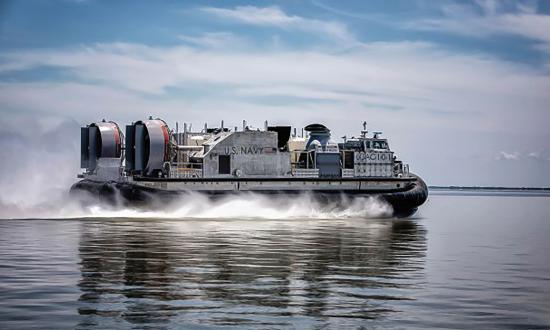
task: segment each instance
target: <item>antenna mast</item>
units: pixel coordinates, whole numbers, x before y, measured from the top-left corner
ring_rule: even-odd
[[[368,133],[367,127],[367,123],[365,120],[362,125],[363,125],[363,130],[361,132],[361,136],[364,138],[366,138],[366,134]]]

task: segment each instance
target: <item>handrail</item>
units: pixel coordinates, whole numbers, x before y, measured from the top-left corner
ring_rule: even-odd
[[[201,169],[202,169],[203,165],[202,163],[184,162],[173,162],[169,164],[173,168],[178,168],[178,169],[182,168]]]

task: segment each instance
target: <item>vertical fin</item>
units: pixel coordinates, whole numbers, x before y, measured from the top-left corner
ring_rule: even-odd
[[[81,127],[81,162],[80,167],[83,168],[88,168],[89,164],[89,127]]]
[[[88,142],[89,140],[88,156],[89,160],[88,165],[88,169],[91,171],[95,170],[97,163],[97,151],[98,153],[97,146],[97,142],[99,131],[97,127],[93,126],[91,126],[88,130]]]
[[[142,123],[135,126],[135,161],[134,166],[136,171],[145,171],[145,145],[144,147],[145,139],[145,127]]]
[[[125,167],[126,171],[131,171],[135,169],[135,134],[134,125],[126,125],[125,144]]]

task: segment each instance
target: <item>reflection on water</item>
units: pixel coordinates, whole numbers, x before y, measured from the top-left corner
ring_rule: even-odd
[[[82,316],[79,328],[105,328],[111,326],[149,326],[153,327],[202,325],[211,326],[234,325],[241,327],[271,328],[280,326],[305,327],[331,324],[336,327],[361,325],[365,320],[384,317],[400,310],[400,303],[414,298],[411,293],[423,284],[426,247],[426,230],[414,221],[382,220],[271,221],[262,220],[236,221],[107,221],[103,220],[81,222],[79,249],[81,276],[78,286],[82,292],[78,312]]]
[[[433,194],[417,218],[404,220],[333,217],[327,220],[295,217],[271,219],[244,219],[237,217],[208,219],[86,218],[59,220],[0,220],[0,329],[142,329],[265,328],[330,329],[351,328],[439,329],[550,329],[550,266],[548,255],[550,248],[550,197],[484,196],[450,196]]]

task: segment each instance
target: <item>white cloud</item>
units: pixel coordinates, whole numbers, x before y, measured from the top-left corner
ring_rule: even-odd
[[[315,34],[319,36],[326,35],[337,40],[354,43],[355,39],[346,26],[338,22],[326,21],[305,18],[300,16],[289,15],[277,7],[238,6],[233,9],[210,7],[206,7],[202,8],[203,11],[221,18],[247,24],[261,26],[271,26],[286,29],[295,29]]]
[[[226,50],[237,49],[241,49],[244,47],[248,46],[248,42],[243,38],[235,35],[235,34],[227,32],[208,32],[210,33],[205,33],[199,36],[189,36],[183,35],[179,36],[179,39],[188,43],[195,46],[207,48],[212,49],[222,49]]]
[[[258,25],[264,25],[287,26],[304,20],[303,18],[295,16],[289,16],[277,7],[267,7],[263,8],[251,6],[239,6],[234,9],[219,8],[213,7],[205,7],[201,10],[222,17],[227,18],[246,23]]]
[[[517,151],[509,152],[504,151],[500,151],[495,158],[497,160],[513,160],[515,161],[524,160],[545,161],[550,160],[549,156],[550,152],[549,150],[544,150],[540,151],[522,152]]]
[[[524,37],[535,41],[539,43],[536,49],[543,50],[547,50],[550,44],[550,16],[537,12],[536,7],[516,2],[497,1],[488,0],[484,1],[477,1],[477,9],[475,6],[466,4],[457,4],[447,5],[443,7],[443,18],[436,18],[420,19],[407,23],[406,27],[420,30],[441,31],[464,35],[471,37],[486,37],[496,35],[512,35]]]
[[[544,150],[529,152],[526,157],[528,159],[529,159],[537,161],[550,161],[550,150],[548,149],[542,149]]]
[[[507,126],[541,133],[548,118],[546,105],[550,103],[550,78],[527,67],[502,61],[486,56],[451,53],[434,45],[423,43],[400,42],[366,44],[353,50],[336,54],[329,50],[294,51],[290,50],[234,50],[222,53],[215,45],[208,47],[175,46],[171,47],[152,47],[136,44],[101,44],[69,49],[19,51],[2,55],[1,71],[21,70],[47,66],[63,68],[74,75],[72,83],[62,84],[74,94],[96,94],[98,99],[111,95],[115,100],[122,95],[126,98],[174,97],[173,89],[196,91],[191,98],[222,98],[240,102],[244,99],[267,97],[290,98],[301,98],[309,102],[340,102],[332,108],[346,107],[371,112],[373,104],[395,108],[403,109],[399,116],[424,126],[427,116],[443,125],[466,125],[477,131],[505,131]],[[40,96],[52,92],[53,83],[31,84],[4,83],[0,87],[0,105],[11,106],[57,109],[68,100],[62,97],[52,104],[39,102]],[[24,97],[33,93],[38,95],[34,98]],[[73,109],[80,109],[82,105],[74,104]],[[125,102],[116,102],[118,108]]]
[[[538,152],[530,152],[527,156],[528,158],[532,158],[537,160],[541,159],[541,154]]]
[[[501,151],[496,157],[496,160],[518,160],[520,156],[520,153],[516,151],[512,152]]]

